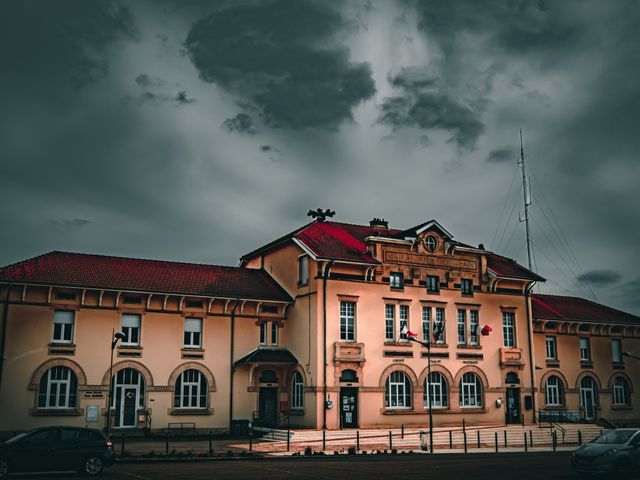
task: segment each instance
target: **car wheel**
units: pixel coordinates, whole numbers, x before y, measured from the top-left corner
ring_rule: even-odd
[[[99,475],[104,468],[104,464],[103,459],[99,456],[95,455],[91,455],[84,459],[81,465],[81,473],[91,476]]]
[[[9,466],[7,460],[3,458],[0,458],[0,478],[5,478],[8,476],[9,470]]]

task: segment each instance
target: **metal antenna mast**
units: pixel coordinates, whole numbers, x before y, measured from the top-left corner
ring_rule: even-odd
[[[520,222],[525,222],[528,260],[528,269],[533,271],[531,245],[531,239],[529,225],[528,208],[531,204],[530,186],[526,176],[525,163],[522,135],[522,129],[520,129],[521,155],[520,160],[517,164],[521,167],[522,173],[522,177],[524,201],[524,218],[519,218]]]

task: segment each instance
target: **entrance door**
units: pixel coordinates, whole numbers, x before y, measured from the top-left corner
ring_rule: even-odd
[[[521,422],[520,399],[520,388],[506,388],[506,424],[515,424]]]
[[[585,420],[591,420],[595,419],[597,402],[596,397],[596,388],[595,383],[592,378],[587,376],[582,379],[580,385],[580,401],[583,408],[584,416]]]
[[[357,409],[358,397],[358,392],[357,388],[350,388],[344,387],[340,389],[340,419],[342,428],[358,428],[358,413]]]
[[[133,428],[137,427],[137,413],[139,408],[143,408],[144,404],[144,380],[142,375],[135,369],[128,368],[120,371],[114,376],[113,395],[115,412],[114,419],[116,428]]]
[[[260,387],[259,394],[259,413],[263,423],[263,426],[273,428],[277,427],[278,419],[278,410],[277,399],[278,391],[277,387]]]

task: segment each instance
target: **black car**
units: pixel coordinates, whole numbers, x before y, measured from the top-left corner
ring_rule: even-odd
[[[73,427],[43,427],[18,435],[0,444],[0,478],[4,478],[11,472],[62,471],[74,470],[89,475],[98,475],[105,467],[114,463],[114,453],[111,442],[104,433],[96,429]]]

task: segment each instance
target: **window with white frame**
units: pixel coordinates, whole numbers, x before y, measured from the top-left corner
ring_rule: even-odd
[[[457,314],[457,341],[458,345],[462,345],[466,344],[466,310],[462,309],[458,309]]]
[[[393,288],[403,288],[404,284],[403,275],[401,272],[391,272],[390,275],[390,287]]]
[[[395,305],[385,304],[385,339],[388,341],[395,341],[394,333],[395,313]]]
[[[427,409],[431,403],[432,408],[448,408],[448,383],[443,375],[439,372],[433,372],[425,378],[424,385],[424,405]]]
[[[622,363],[623,359],[622,358],[622,353],[621,340],[619,339],[612,339],[612,362],[617,363]]]
[[[547,336],[545,340],[546,348],[546,359],[549,360],[556,360],[557,358],[557,354],[556,337],[552,336]]]
[[[259,344],[262,345],[266,345],[267,341],[267,322],[260,322],[259,327]]]
[[[590,352],[589,338],[580,338],[579,342],[580,356],[580,360],[583,361],[590,361],[591,357]]]
[[[410,380],[404,372],[400,371],[393,371],[387,379],[385,391],[385,404],[386,408],[397,409],[409,409],[412,405],[412,388]]]
[[[614,379],[613,384],[613,404],[621,406],[627,406],[631,404],[630,393],[630,388],[629,384],[625,378],[621,376],[619,376]]]
[[[545,398],[545,402],[547,406],[562,406],[564,403],[564,395],[563,386],[562,382],[558,376],[552,375],[547,378],[546,383]]]
[[[174,398],[174,408],[189,409],[202,409],[207,408],[208,386],[206,377],[199,370],[193,369],[188,369],[181,373],[176,382]]]
[[[407,335],[402,333],[405,326],[408,328],[409,316],[409,306],[405,305],[399,305],[399,324],[400,340],[407,340]]]
[[[515,314],[512,312],[503,312],[502,316],[503,318],[503,337],[504,347],[514,348],[516,346],[515,337]]]
[[[479,310],[470,310],[469,315],[470,313],[469,322],[469,345],[479,345]]]
[[[54,311],[52,341],[56,343],[73,343],[73,334],[75,315],[75,311],[59,311]]]
[[[184,329],[184,348],[202,348],[202,319],[198,318],[185,318]]]
[[[355,341],[355,303],[348,301],[340,301],[340,340],[345,341]]]
[[[307,285],[309,280],[308,267],[309,263],[308,262],[309,257],[305,255],[298,258],[298,284],[301,286]]]
[[[430,335],[431,329],[431,307],[423,306],[422,309],[422,329],[423,341],[430,343],[431,341]]]
[[[435,317],[434,326],[433,330],[434,340],[436,344],[442,344],[446,343],[445,318],[445,309],[441,307],[437,307],[435,310]]]
[[[40,379],[38,394],[38,408],[49,409],[77,408],[77,378],[74,372],[70,368],[63,366],[56,366],[46,371]]]
[[[276,346],[278,345],[279,326],[277,322],[272,322],[271,325],[271,345]]]
[[[296,371],[293,376],[291,384],[291,408],[296,409],[302,409],[304,406],[304,384],[303,379],[301,373]]]
[[[482,407],[482,385],[478,376],[472,372],[464,373],[460,382],[460,408],[475,408]]]
[[[120,344],[124,345],[140,345],[141,316],[137,314],[123,314],[121,320],[121,330],[125,337]]]

